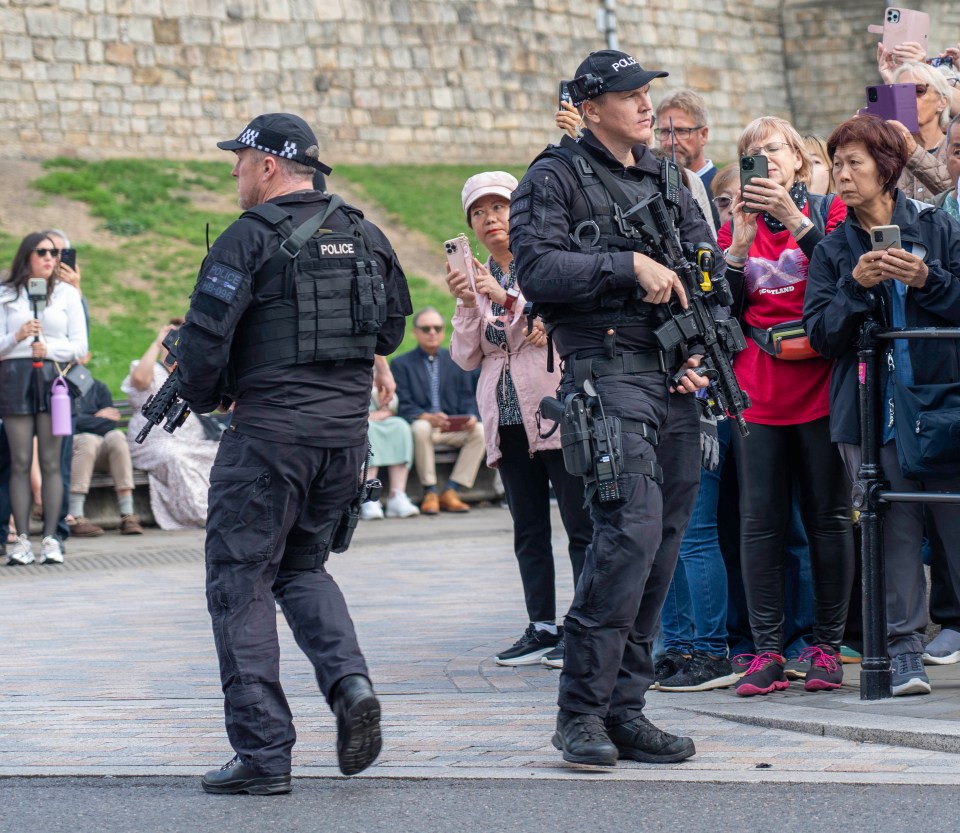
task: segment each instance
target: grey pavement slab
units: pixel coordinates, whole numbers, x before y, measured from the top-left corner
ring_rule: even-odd
[[[787,693],[743,700],[729,690],[690,694],[650,693],[646,712],[659,726],[694,737],[699,754],[680,765],[656,766],[625,762],[609,772],[566,765],[551,745],[558,673],[538,666],[516,669],[496,667],[492,655],[515,639],[526,625],[508,512],[490,507],[462,515],[362,523],[350,552],[332,558],[329,568],[344,588],[384,709],[384,752],[363,778],[604,779],[636,781],[805,782],[960,784],[960,668],[930,668],[934,695],[861,704],[854,672],[839,693],[806,694],[795,684]],[[141,537],[106,536],[70,542],[64,567],[0,568],[0,605],[6,625],[0,658],[6,696],[0,719],[0,775],[196,775],[228,759],[216,661],[203,592],[202,532],[149,533]],[[334,720],[317,690],[311,667],[297,649],[281,616],[277,619],[283,657],[281,674],[299,732],[293,771],[302,776],[337,778]],[[567,559],[558,555],[558,604],[567,604],[572,591]],[[565,538],[556,522],[555,551],[565,552]]]

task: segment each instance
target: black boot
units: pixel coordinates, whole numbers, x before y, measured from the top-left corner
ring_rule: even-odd
[[[641,715],[623,723],[606,726],[609,736],[619,752],[619,757],[646,763],[672,763],[681,761],[695,754],[695,747],[691,738],[673,735],[656,728],[645,716]]]
[[[574,763],[602,766],[615,766],[617,759],[617,748],[611,741],[599,716],[566,711],[561,709],[557,717],[557,729],[552,739],[554,747],[562,751],[564,760]]]
[[[337,746],[338,761],[341,772],[345,775],[357,774],[372,764],[380,753],[382,745],[380,725],[380,705],[369,680],[363,675],[356,674],[343,677],[336,686],[333,699],[333,709],[336,716],[338,733]]]
[[[291,776],[289,772],[282,775],[266,775],[242,762],[238,754],[221,768],[207,772],[202,779],[202,787],[207,793],[226,794],[275,795],[289,793],[291,789]]]

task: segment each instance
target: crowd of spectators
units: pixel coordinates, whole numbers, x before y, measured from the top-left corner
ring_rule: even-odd
[[[858,630],[849,609],[858,593],[851,488],[860,464],[856,390],[856,337],[863,320],[883,309],[887,325],[960,325],[960,43],[930,61],[918,43],[878,47],[877,73],[884,83],[912,85],[917,98],[917,130],[871,115],[853,115],[826,137],[800,134],[789,122],[758,112],[731,148],[711,144],[708,100],[693,90],[671,90],[656,107],[656,153],[677,162],[723,250],[747,347],[735,359],[735,373],[752,400],[747,438],[719,423],[719,466],[703,470],[697,500],[661,619],[657,684],[663,691],[697,691],[734,685],[741,696],[772,693],[799,678],[810,691],[839,687],[844,662],[858,659]],[[581,481],[564,470],[559,434],[543,437],[536,417],[540,399],[556,392],[561,372],[548,364],[547,333],[525,304],[510,247],[509,209],[516,178],[503,171],[482,171],[467,179],[461,194],[465,223],[489,259],[447,268],[446,283],[457,303],[448,350],[444,346],[447,322],[432,306],[417,311],[411,322],[417,347],[391,361],[397,392],[372,390],[369,420],[370,475],[382,474],[390,486],[383,500],[362,504],[363,521],[465,512],[482,463],[497,470],[514,523],[514,546],[529,624],[516,642],[496,655],[500,665],[563,665],[563,632],[558,624],[550,505],[555,498],[568,536],[573,582],[577,581],[592,532]],[[24,236],[0,287],[0,510],[9,565],[33,563],[31,513],[41,524],[39,561],[62,564],[67,536],[94,537],[105,531],[85,515],[94,473],[111,475],[123,535],[143,532],[134,507],[134,467],[147,474],[152,518],[163,530],[204,526],[209,479],[223,423],[197,417],[174,432],[155,432],[143,446],[132,441],[145,423],[139,409],[170,375],[163,338],[183,322],[176,318],[163,327],[120,385],[132,411],[127,431],[108,387],[91,377],[75,394],[72,436],[60,436],[52,420],[51,384],[89,361],[88,313],[70,243],[63,231],[47,230]],[[896,695],[931,691],[923,663],[960,662],[960,559],[952,546],[960,510],[950,505],[895,504],[885,515],[888,637]],[[942,341],[892,347],[885,391],[898,383],[953,381],[960,372],[960,344]],[[885,424],[882,466],[895,489],[960,490],[960,476],[919,481],[902,470],[891,417]],[[903,249],[873,252],[868,234],[872,226],[898,225]],[[738,160],[718,168],[709,156],[724,160],[764,156],[768,171],[742,187]],[[792,323],[809,342],[787,357],[770,333]],[[563,102],[555,120],[560,129],[577,138],[582,126],[578,108]],[[933,601],[928,609],[921,549],[926,541],[933,555]],[[438,478],[437,449],[455,457],[447,479]],[[924,644],[929,612],[943,629],[932,644]],[[407,492],[411,470],[423,492],[417,504]]]

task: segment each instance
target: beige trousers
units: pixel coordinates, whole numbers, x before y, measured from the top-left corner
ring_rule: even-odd
[[[437,486],[437,481],[434,449],[436,445],[444,445],[456,447],[461,449],[451,474],[451,480],[468,488],[473,486],[480,466],[484,459],[486,452],[483,425],[479,421],[470,431],[442,432],[425,420],[415,420],[412,425],[415,464],[419,480],[424,487]]]
[[[131,457],[125,434],[118,430],[111,430],[104,436],[86,433],[81,433],[74,436],[70,491],[76,494],[88,494],[90,483],[94,471],[109,472],[113,478],[116,491],[134,489]]]

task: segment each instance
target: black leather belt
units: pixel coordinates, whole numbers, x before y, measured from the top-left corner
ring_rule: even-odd
[[[583,382],[590,378],[599,378],[612,375],[621,375],[655,371],[663,373],[667,372],[665,360],[661,351],[651,351],[649,352],[627,352],[618,354],[612,357],[603,356],[587,357],[577,353],[574,364],[574,378],[578,388],[582,389]]]

